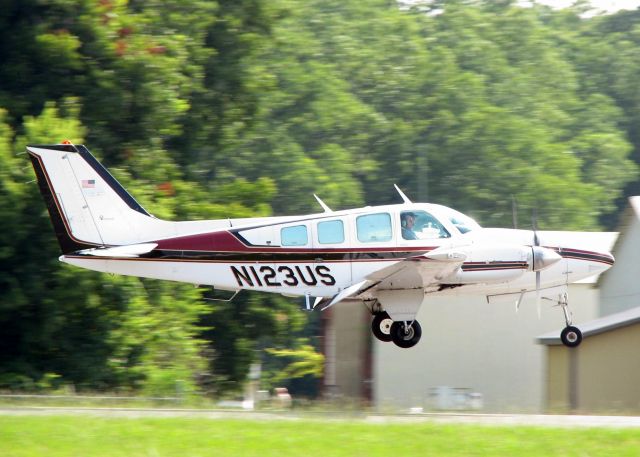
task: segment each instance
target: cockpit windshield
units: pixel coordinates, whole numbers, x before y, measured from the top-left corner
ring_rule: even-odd
[[[481,228],[481,227],[476,221],[460,212],[450,208],[446,207],[441,207],[444,216],[455,226],[458,231],[462,234]]]

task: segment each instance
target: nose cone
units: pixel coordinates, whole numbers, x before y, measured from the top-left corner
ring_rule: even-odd
[[[562,258],[558,253],[550,249],[539,246],[532,246],[532,270],[537,272],[547,268],[551,266],[561,260]]]
[[[613,266],[615,262],[614,256],[610,253],[606,252],[607,253],[598,253],[593,255],[589,260],[591,260],[589,267],[590,271],[594,271],[603,272]]]
[[[609,267],[613,266],[614,262],[615,264],[615,259],[613,255],[611,253],[608,253],[604,254],[605,259],[605,263],[607,263]]]

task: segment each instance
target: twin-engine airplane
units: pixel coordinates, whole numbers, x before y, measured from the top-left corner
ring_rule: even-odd
[[[373,315],[372,330],[377,339],[405,348],[413,347],[421,338],[421,328],[415,317],[423,301],[442,295],[469,293],[486,295],[488,300],[507,297],[520,302],[526,295],[552,296],[563,309],[566,324],[560,338],[566,346],[575,347],[583,340],[580,330],[572,325],[567,296],[567,284],[607,270],[615,261],[609,252],[595,252],[585,237],[575,232],[539,232],[522,230],[482,228],[469,217],[442,205],[413,203],[396,187],[404,204],[333,211],[318,198],[324,212],[305,216],[297,216],[173,222],[158,219],[148,213],[83,146],[61,145],[27,146],[62,252],[61,261],[95,271],[193,283],[236,293],[243,289],[305,297],[307,309],[325,309],[344,301],[359,301],[366,305]]]

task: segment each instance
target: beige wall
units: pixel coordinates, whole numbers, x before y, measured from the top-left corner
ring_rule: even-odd
[[[329,398],[343,398],[360,400],[369,396],[370,382],[370,365],[371,361],[370,348],[370,315],[365,306],[360,303],[345,302],[331,308],[325,312],[324,320],[325,324],[325,356],[324,395]]]
[[[601,305],[600,316],[604,316],[629,309],[640,305],[640,267],[638,256],[640,252],[640,222],[632,211],[627,208],[629,225],[623,228],[615,248],[614,254],[616,261],[613,267],[602,276],[600,287],[601,293]]]
[[[585,338],[576,351],[559,346],[549,346],[548,356],[547,399],[547,409],[552,412],[574,410],[579,412],[610,413],[640,412],[640,337],[640,323]]]
[[[576,351],[571,351],[562,346],[548,346],[547,359],[546,394],[546,412],[566,412],[572,409],[570,402],[570,358]]]
[[[415,348],[401,349],[390,343],[374,342],[374,400],[378,408],[388,410],[406,409],[412,407],[431,408],[433,401],[429,396],[430,389],[441,386],[470,389],[483,395],[485,412],[541,412],[545,405],[544,375],[545,371],[544,347],[536,343],[536,336],[552,331],[559,331],[565,326],[562,310],[545,300],[542,305],[542,315],[539,320],[534,299],[522,303],[520,310],[516,312],[514,302],[488,304],[483,296],[461,296],[429,301],[423,305],[418,315],[423,331],[422,339]],[[597,291],[589,284],[570,285],[569,294],[575,325],[594,319],[597,313]]]

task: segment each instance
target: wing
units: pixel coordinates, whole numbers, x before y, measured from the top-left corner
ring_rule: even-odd
[[[462,264],[466,258],[464,254],[449,250],[444,251],[436,250],[431,252],[411,257],[371,273],[366,279],[376,284],[367,290],[372,293],[376,290],[397,290],[425,288],[438,285],[440,280],[454,273]]]
[[[330,299],[317,299],[314,307],[319,306],[324,310],[344,300],[351,299],[359,299],[364,300],[376,298],[383,291],[421,290],[431,287],[438,286],[441,279],[452,274],[462,265],[466,256],[460,252],[449,249],[436,249],[436,250],[413,256],[397,262],[370,274],[363,280],[345,289]]]

